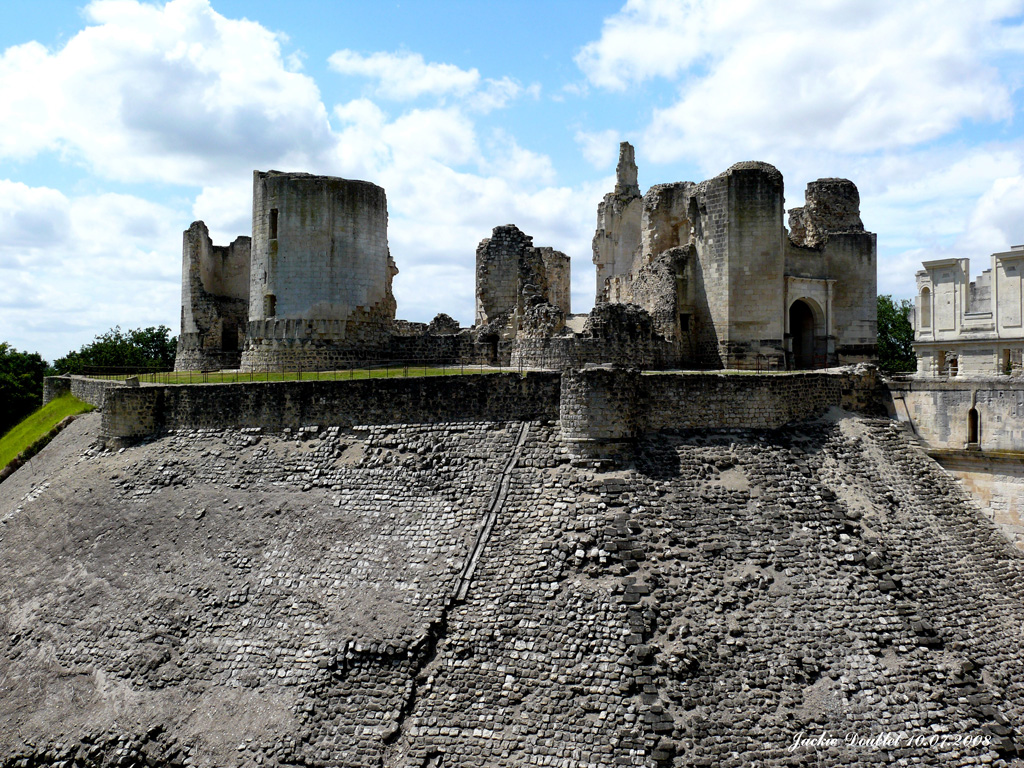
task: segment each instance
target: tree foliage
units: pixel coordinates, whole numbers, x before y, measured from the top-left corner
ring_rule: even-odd
[[[20,352],[4,342],[0,342],[0,435],[5,433],[42,404],[43,379],[47,369],[47,362],[37,353]]]
[[[73,351],[55,361],[52,368],[59,374],[80,374],[88,367],[121,368],[156,368],[169,371],[173,367],[176,350],[176,338],[171,336],[169,327],[161,326],[122,331],[119,326],[96,337],[94,341],[81,347],[77,352]]]
[[[917,362],[912,346],[914,335],[911,318],[914,305],[910,299],[894,300],[891,295],[877,295],[877,303],[878,360],[880,369],[888,373],[916,370]]]

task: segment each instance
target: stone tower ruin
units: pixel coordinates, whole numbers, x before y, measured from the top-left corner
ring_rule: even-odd
[[[252,237],[239,237],[229,246],[214,246],[204,222],[194,222],[184,234],[181,325],[175,368],[179,370],[290,368],[321,368],[380,353],[390,342],[396,307],[391,283],[398,270],[390,256],[387,238],[387,207],[384,189],[372,183],[311,174],[254,171]]]
[[[781,172],[765,162],[740,162],[711,179],[697,183],[687,181],[656,185],[640,197],[632,146],[622,142],[616,186],[599,205],[593,249],[597,275],[596,301],[637,305],[650,315],[657,333],[675,348],[679,363],[699,367],[805,369],[865,361],[874,358],[876,333],[876,235],[865,230],[859,215],[859,197],[856,186],[846,179],[821,179],[807,185],[805,206],[789,210],[789,232],[784,225],[784,187]]]
[[[238,367],[245,339],[249,294],[249,274],[251,239],[242,235],[228,246],[214,246],[204,221],[196,221],[183,234],[183,249],[181,325],[175,363],[176,370],[206,370]]]
[[[385,191],[373,183],[306,174],[255,171],[253,181],[253,239],[246,348],[241,359],[243,369],[282,365],[329,366],[384,347],[389,339],[396,308],[391,282],[397,270],[389,254],[387,235],[387,209]]]

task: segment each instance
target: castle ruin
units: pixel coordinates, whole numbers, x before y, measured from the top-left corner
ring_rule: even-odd
[[[807,185],[805,206],[789,210],[789,232],[783,225],[784,203],[782,175],[771,165],[760,162],[737,163],[711,180],[656,185],[641,197],[632,146],[621,144],[616,187],[599,205],[593,259],[597,269],[597,301],[638,305],[650,315],[658,334],[672,345],[679,364],[698,367],[804,369],[867,361],[874,357],[876,338],[876,235],[865,230],[859,215],[859,196],[856,186],[846,179],[821,179]]]
[[[517,358],[558,368],[488,375],[166,384],[72,376],[46,379],[47,400],[67,391],[101,409],[74,421],[26,466],[4,481],[0,507],[0,768],[51,766],[310,768],[509,768],[526,765],[597,767],[971,765],[1013,768],[1024,758],[1021,626],[1024,621],[1024,562],[910,433],[882,414],[888,391],[872,366],[740,376],[682,371],[642,374],[638,365],[690,362],[747,367],[762,358],[797,367],[819,346],[839,359],[870,353],[859,341],[874,280],[844,287],[839,265],[874,259],[874,236],[862,231],[850,182],[823,179],[785,230],[781,223],[781,179],[771,166],[745,163],[706,183],[658,186],[639,199],[625,162],[622,186],[640,206],[640,236],[606,203],[598,239],[601,300],[587,316],[569,312],[567,258],[510,226],[497,228],[478,250],[478,322],[467,330],[443,314],[429,324],[395,320],[383,190],[363,182],[258,172],[253,237],[218,249],[200,221],[186,233],[182,357],[215,365],[324,364],[367,353]],[[786,316],[820,299],[821,325],[801,337]]]
[[[821,179],[807,186],[805,206],[789,210],[789,231],[784,225],[783,176],[768,163],[742,162],[708,181],[660,184],[641,195],[632,145],[621,143],[615,189],[599,204],[593,250],[597,281],[595,309],[583,316],[570,313],[570,257],[548,246],[535,246],[532,238],[512,224],[497,227],[476,249],[476,323],[465,329],[443,314],[430,325],[397,320],[391,280],[398,271],[388,249],[385,190],[370,183],[300,173],[254,172],[252,239],[240,238],[227,248],[212,245],[203,222],[194,222],[184,237],[181,329],[177,369],[331,369],[361,360],[418,358],[565,370],[589,364],[611,363],[638,367],[785,370],[820,368],[871,360],[875,352],[876,239],[861,223],[857,187],[845,179]]]
[[[212,245],[204,222],[195,222],[185,233],[183,255],[182,326],[176,362],[176,370],[219,368],[316,367],[336,366],[353,357],[386,349],[396,313],[391,285],[397,270],[388,250],[386,197],[383,189],[371,183],[308,174],[254,171],[252,238],[241,237],[227,248]]]

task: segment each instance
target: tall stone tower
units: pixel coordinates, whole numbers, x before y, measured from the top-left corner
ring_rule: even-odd
[[[281,365],[325,368],[358,358],[364,359],[385,347],[394,321],[396,305],[392,292],[392,278],[397,272],[387,243],[387,209],[385,191],[372,183],[310,174],[254,171],[252,249],[247,337],[240,365],[247,370]]]
[[[627,142],[621,142],[616,173],[616,183],[614,191],[606,195],[598,207],[596,232],[593,241],[593,261],[596,267],[596,303],[608,301],[607,282],[608,278],[629,273],[633,265],[634,256],[641,239],[640,231],[643,206],[638,181],[638,170],[636,165],[634,148]]]

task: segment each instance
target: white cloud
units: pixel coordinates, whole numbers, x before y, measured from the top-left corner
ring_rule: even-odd
[[[972,212],[967,232],[960,243],[980,256],[1008,249],[1013,245],[1024,244],[1024,175],[1017,175],[1000,178],[981,196]]]
[[[0,210],[16,212],[0,222],[0,237],[5,239],[0,255],[0,337],[19,348],[40,352],[50,360],[90,341],[96,335],[118,324],[125,328],[165,324],[177,331],[179,312],[181,268],[181,223],[188,213],[133,196],[110,193],[69,198],[56,191],[0,180]],[[30,227],[48,235],[22,242],[6,241],[6,236],[19,233],[18,206],[11,203],[15,197],[35,212]]]
[[[467,102],[468,106],[475,111],[484,113],[503,108],[511,101],[524,93],[524,89],[515,81],[508,77],[504,77],[500,79],[489,79],[485,81],[484,87],[470,96]],[[539,96],[539,85],[534,85],[525,91],[535,98]]]
[[[0,92],[12,95],[0,115],[0,155],[23,158],[53,147],[84,160],[100,176],[127,181],[163,181],[192,184],[244,172],[254,166],[284,162],[307,163],[330,148],[333,140],[318,89],[311,78],[294,71],[283,59],[278,38],[255,22],[227,19],[212,10],[207,0],[173,0],[161,8],[129,0],[93,2],[84,10],[90,25],[52,54],[35,43],[9,48],[0,55]]]
[[[430,160],[438,161],[447,165],[460,165],[479,159],[474,125],[464,114],[454,109],[432,109],[428,110],[413,110],[402,115],[392,122],[384,126],[381,135],[383,142],[391,147],[393,157],[401,164],[417,164]]]
[[[362,76],[378,81],[376,92],[382,97],[397,100],[410,100],[426,95],[439,96],[451,93],[465,95],[477,88],[481,78],[477,69],[464,70],[452,64],[427,63],[419,53],[389,53],[379,52],[365,56],[350,50],[339,50],[328,58],[330,68],[341,74]]]
[[[582,48],[576,60],[594,86],[617,89],[658,77],[678,81],[679,93],[674,105],[654,110],[643,143],[645,153],[656,160],[699,159],[705,168],[779,152],[794,154],[816,148],[838,153],[854,153],[912,146],[943,136],[970,121],[1005,121],[1012,113],[1012,87],[989,60],[1000,54],[1020,55],[1022,47],[1019,21],[1009,18],[1021,11],[1021,2],[960,3],[953,0],[913,0],[896,4],[882,0],[839,0],[827,4],[808,0],[789,5],[783,14],[770,0],[718,3],[707,0],[630,0],[622,11],[607,20],[600,39]]]
[[[510,133],[502,129],[492,131],[490,139],[487,143],[487,152],[483,157],[481,166],[484,171],[516,182],[536,182],[542,184],[553,184],[556,178],[555,170],[549,157],[521,147]]]
[[[32,188],[22,183],[0,179],[0,267],[4,267],[7,259],[13,260],[28,251],[36,251],[65,243],[68,237],[70,228],[69,201],[60,191],[47,188]]]
[[[211,238],[216,245],[228,245],[240,235],[250,236],[252,229],[252,198],[253,184],[251,175],[241,176],[229,183],[205,186],[196,198],[192,207],[192,220],[200,220],[207,224]],[[183,220],[179,224],[182,231],[189,223]]]
[[[584,157],[593,167],[603,170],[616,163],[618,155],[619,139],[619,132],[613,129],[596,132],[577,131],[574,137],[576,142],[579,146]]]
[[[741,12],[734,4],[703,5],[699,3],[658,0],[629,0],[621,11],[605,20],[600,39],[583,47],[576,57],[577,63],[594,85],[623,91],[628,84],[654,77],[673,77],[689,66],[705,52],[700,38],[711,33],[711,25],[722,23],[721,14],[735,8],[738,16]]]

